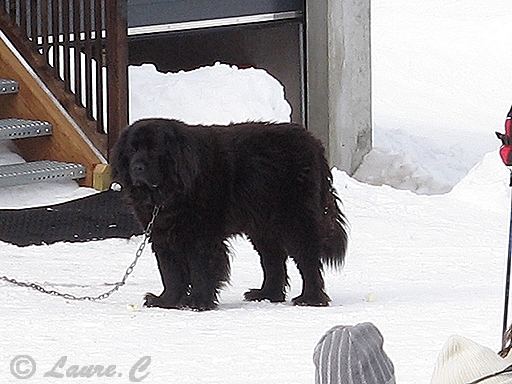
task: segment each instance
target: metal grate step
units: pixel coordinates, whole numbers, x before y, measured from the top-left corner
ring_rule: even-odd
[[[46,161],[38,161],[0,166],[0,187],[35,183],[45,181],[79,179],[85,177],[86,173],[85,166],[78,164],[44,160]]]
[[[0,95],[3,94],[14,94],[18,92],[19,88],[17,81],[13,80],[5,79],[1,79],[0,77]]]
[[[49,123],[44,121],[17,119],[11,118],[9,119],[0,119],[0,140],[7,139],[15,139],[52,135],[52,125]]]

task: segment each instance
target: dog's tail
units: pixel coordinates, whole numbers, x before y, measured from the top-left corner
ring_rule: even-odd
[[[347,225],[347,221],[339,206],[341,202],[333,185],[333,177],[326,159],[322,159],[322,171],[321,196],[323,205],[324,235],[322,239],[322,247],[321,260],[328,266],[337,269],[343,267],[348,242]]]

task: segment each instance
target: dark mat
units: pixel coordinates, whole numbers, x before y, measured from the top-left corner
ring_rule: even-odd
[[[33,208],[0,210],[0,240],[20,246],[25,246],[37,244],[49,244],[62,241],[71,242],[81,242],[111,238],[128,238],[135,234],[141,234],[143,231],[132,212],[121,199],[121,193],[112,191],[107,191],[83,198],[51,206]]]

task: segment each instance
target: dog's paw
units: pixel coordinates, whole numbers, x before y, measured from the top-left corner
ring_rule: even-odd
[[[264,290],[260,289],[251,289],[243,294],[246,301],[262,301],[267,300],[271,302],[285,302],[285,294],[282,292],[268,292]]]
[[[217,305],[214,301],[207,300],[197,297],[191,295],[184,297],[181,301],[181,309],[189,309],[195,311],[206,311],[215,309]]]
[[[144,298],[144,301],[143,305],[146,307],[155,307],[171,309],[178,309],[179,305],[173,301],[167,300],[166,299],[163,295],[159,296],[157,296],[151,293],[147,293]]]
[[[159,297],[153,294],[148,292],[149,293],[146,293],[144,297],[144,301],[143,306],[148,307],[158,307],[158,301]]]
[[[321,291],[319,293],[315,294],[301,295],[296,297],[292,299],[292,304],[299,306],[312,306],[321,307],[328,306],[330,301],[331,301],[328,295],[325,292]]]

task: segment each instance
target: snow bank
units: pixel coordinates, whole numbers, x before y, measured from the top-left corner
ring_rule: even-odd
[[[251,68],[245,69],[239,69],[235,66],[217,63],[213,66],[200,68],[192,71],[175,73],[159,73],[153,64],[148,64],[130,67],[130,118],[132,122],[138,119],[148,117],[162,117],[179,119],[191,124],[226,124],[251,120],[285,122],[290,121],[291,108],[284,98],[284,87],[264,70]]]
[[[356,179],[372,185],[389,185],[395,188],[400,189],[410,190],[420,194],[443,193],[449,191],[450,186],[447,182],[443,183],[438,180],[422,166],[416,163],[406,154],[397,152],[393,152],[380,148],[374,148],[365,158],[363,162],[354,175]]]
[[[472,168],[466,177],[459,183],[454,188],[450,194],[451,196],[486,209],[508,214],[509,209],[506,203],[509,199],[511,189],[509,185],[510,176],[510,172],[503,164],[497,150],[485,155],[482,161]]]
[[[0,165],[6,165],[20,163],[25,162],[21,156],[16,153],[14,146],[11,141],[0,141]]]
[[[440,0],[421,1],[393,0],[394,1],[372,1],[372,36],[373,100],[375,143],[378,152],[368,157],[367,171],[358,174],[360,180],[370,182],[385,182],[398,188],[410,188],[421,193],[443,193],[455,186],[485,154],[496,149],[498,144],[493,132],[502,129],[504,119],[511,103],[512,75],[510,69],[512,50],[508,49],[512,32],[510,0],[474,0],[470,1]],[[381,175],[390,175],[390,181],[386,181]],[[401,158],[403,165],[402,169],[396,164]],[[399,181],[401,173],[404,177],[404,184]],[[388,154],[391,158],[382,158],[382,154]],[[387,169],[391,164],[395,169]]]

